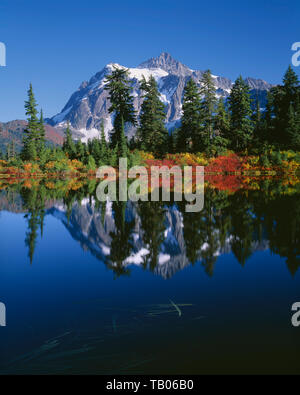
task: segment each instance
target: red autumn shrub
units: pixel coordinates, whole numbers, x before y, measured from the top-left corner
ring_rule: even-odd
[[[240,159],[237,155],[233,154],[229,156],[220,156],[214,159],[205,169],[206,172],[223,173],[234,172],[241,171],[242,169],[242,164]]]

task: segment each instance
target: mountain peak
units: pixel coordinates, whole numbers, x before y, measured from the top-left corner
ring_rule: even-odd
[[[137,67],[140,68],[148,68],[152,69],[159,68],[166,71],[166,72],[181,76],[187,76],[192,74],[192,70],[180,62],[173,58],[170,54],[166,52],[162,52],[158,57],[152,58],[142,63]]]
[[[155,59],[160,59],[158,60],[163,61],[170,64],[173,63],[178,63],[178,61],[177,60],[173,58],[171,54],[167,52],[163,52]]]
[[[48,122],[62,132],[65,128],[69,120],[74,138],[81,138],[84,142],[99,135],[99,131],[103,121],[106,135],[113,129],[114,115],[109,112],[109,94],[105,88],[107,80],[107,75],[110,74],[113,68],[124,68],[120,64],[114,63],[109,63],[100,71],[93,76],[88,82],[84,82],[77,91],[74,92],[60,113],[51,118]],[[144,76],[147,80],[151,75],[156,79],[160,94],[160,98],[165,107],[166,117],[166,126],[169,130],[179,126],[182,115],[182,100],[184,93],[184,88],[187,81],[191,76],[200,87],[200,79],[203,73],[201,70],[192,70],[174,58],[167,52],[163,52],[158,56],[150,59],[142,63],[137,67],[132,67],[128,68],[132,87],[132,93],[135,110],[139,116],[143,97],[139,82]],[[266,100],[266,92],[271,86],[264,81],[249,78],[247,81],[251,90],[252,97],[258,97],[262,107],[263,107]],[[215,76],[214,81],[217,91],[217,97],[228,97],[231,91],[232,83],[230,79]],[[136,128],[129,128],[125,131],[129,137],[136,133]]]

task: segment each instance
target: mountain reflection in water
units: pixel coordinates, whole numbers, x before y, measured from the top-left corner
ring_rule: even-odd
[[[284,188],[277,180],[275,184],[265,179],[260,185],[259,190],[238,190],[234,193],[215,189],[205,188],[205,207],[200,213],[185,213],[185,202],[99,202],[96,198],[96,183],[92,182],[70,192],[66,195],[60,198],[60,192],[50,190],[44,185],[29,188],[21,187],[18,191],[9,189],[1,192],[0,199],[0,208],[10,211],[24,212],[27,223],[25,242],[28,249],[29,261],[33,263],[38,234],[43,235],[45,216],[53,216],[62,222],[74,240],[78,241],[84,250],[88,250],[114,272],[115,277],[130,275],[131,265],[137,265],[165,278],[169,278],[188,265],[201,264],[208,275],[213,276],[214,267],[220,255],[232,252],[239,263],[244,266],[254,252],[268,249],[273,253],[285,258],[288,269],[292,275],[297,271],[300,263],[300,217],[299,194],[297,189]]]
[[[96,197],[97,180],[74,180],[26,181],[11,185],[2,181],[0,195],[1,262],[0,267],[0,301],[6,304],[8,326],[0,328],[0,374],[110,374],[285,373],[299,373],[299,329],[291,325],[291,305],[299,300],[300,228],[299,183],[269,179],[247,183],[245,188],[240,188],[238,181],[227,185],[224,179],[215,181],[215,187],[206,186],[204,209],[198,213],[185,213],[185,202],[99,202]]]

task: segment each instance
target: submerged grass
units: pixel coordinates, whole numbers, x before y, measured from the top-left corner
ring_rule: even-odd
[[[173,305],[178,312],[179,317],[181,317],[182,313],[182,312],[178,305],[177,305],[170,299],[171,304]]]
[[[185,303],[176,304],[175,302],[170,299],[169,298],[170,303],[166,304],[158,304],[152,305],[153,309],[149,311],[148,310],[148,315],[153,316],[164,314],[177,312],[179,317],[183,316],[182,315],[182,309],[179,307],[184,307],[193,306],[193,304]]]
[[[126,338],[126,342],[136,341],[136,335],[140,332],[144,334],[159,328],[157,321],[147,320],[147,317],[156,317],[171,314],[182,317],[186,311],[186,307],[196,306],[190,303],[176,303],[170,299],[168,303],[149,304],[135,307],[137,309],[102,306],[100,307],[108,312],[101,319],[101,326],[98,330],[94,327],[86,330],[67,330],[47,340],[43,344],[29,352],[19,356],[7,363],[1,370],[1,374],[29,374],[33,373],[38,374],[84,374],[88,373],[107,374],[129,373],[133,371],[142,370],[144,365],[154,360],[153,355],[131,355],[130,351],[123,353],[111,353],[114,347],[117,352],[117,345],[123,344],[125,335],[131,335]],[[191,319],[199,319],[203,317],[197,316]],[[187,320],[179,320],[183,325]],[[111,314],[110,310],[116,310]],[[99,318],[97,314],[97,323]]]

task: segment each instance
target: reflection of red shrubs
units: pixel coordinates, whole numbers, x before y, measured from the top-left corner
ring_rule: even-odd
[[[241,171],[242,169],[242,164],[240,159],[237,155],[233,154],[229,156],[220,156],[214,159],[209,165],[205,167],[205,172],[221,173],[236,172]]]
[[[241,188],[243,188],[242,177],[234,175],[227,175],[217,174],[215,175],[206,175],[205,177],[205,181],[208,181],[210,185],[220,190],[225,190],[229,192],[234,192]]]

